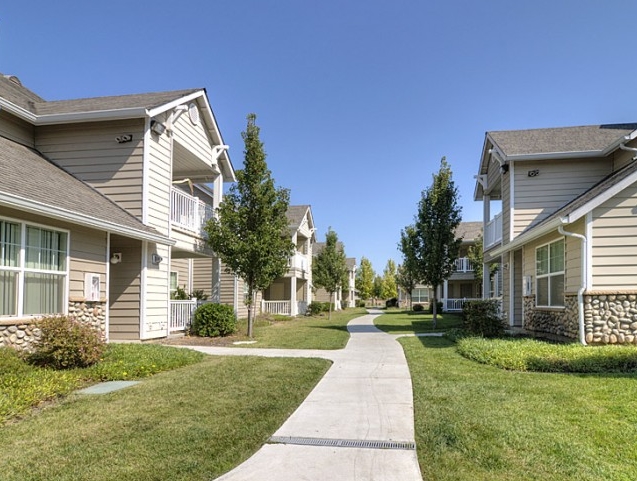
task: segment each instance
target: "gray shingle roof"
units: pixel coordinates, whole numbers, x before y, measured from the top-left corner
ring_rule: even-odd
[[[0,74],[0,97],[4,98],[10,102],[35,114],[35,106],[37,103],[46,102],[42,98],[23,86],[17,78],[13,76]]]
[[[455,233],[457,238],[461,238],[466,242],[473,241],[482,234],[483,223],[480,221],[472,221],[470,222],[461,222],[456,229]]]
[[[103,195],[42,156],[36,151],[0,136],[0,191],[17,197],[49,206],[57,210],[62,210],[89,217],[96,220],[116,224],[125,228],[134,230],[144,235],[163,237],[158,231],[145,225],[135,217]]]
[[[306,213],[310,207],[309,205],[289,205],[286,214],[290,224],[290,227],[295,229],[299,227],[303,221]]]
[[[492,131],[487,133],[506,156],[538,154],[578,152],[601,152],[623,136],[628,135],[637,129],[637,122],[628,124],[616,124],[553,128],[548,128],[525,130],[499,131]]]

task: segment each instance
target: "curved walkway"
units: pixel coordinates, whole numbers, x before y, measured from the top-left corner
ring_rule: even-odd
[[[209,354],[226,355],[250,355],[280,357],[317,357],[331,359],[334,363],[323,378],[300,406],[263,447],[249,459],[228,473],[220,477],[217,481],[297,481],[306,480],[353,481],[422,481],[415,449],[412,389],[410,374],[402,348],[393,337],[374,327],[373,319],[382,312],[371,312],[347,323],[351,337],[344,349],[331,351],[197,347],[193,348]]]

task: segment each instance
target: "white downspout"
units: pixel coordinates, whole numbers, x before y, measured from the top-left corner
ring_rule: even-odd
[[[578,304],[578,314],[579,336],[579,340],[582,345],[587,345],[586,341],[584,317],[584,309],[583,294],[586,288],[587,280],[587,264],[586,260],[587,256],[587,240],[586,236],[579,234],[565,231],[563,225],[559,225],[558,231],[561,235],[573,237],[581,240],[582,244],[581,257],[581,285],[577,292]]]

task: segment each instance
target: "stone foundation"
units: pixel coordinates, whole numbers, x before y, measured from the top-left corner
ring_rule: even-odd
[[[36,325],[36,319],[30,319],[14,320],[8,319],[0,322],[0,347],[12,347],[21,350],[31,350],[33,346],[40,338],[40,331]],[[84,323],[88,324],[99,332],[102,339],[106,339],[106,301],[99,301],[69,300],[68,314],[69,318],[74,318],[79,320]]]
[[[551,337],[570,339],[574,340],[578,339],[578,313],[577,296],[566,295],[565,298],[565,308],[537,308],[535,305],[535,296],[526,296],[523,298],[524,306],[524,329],[539,336],[547,334]]]
[[[637,292],[625,293],[599,293],[592,292],[584,294],[584,311],[586,342],[593,344],[637,344]]]

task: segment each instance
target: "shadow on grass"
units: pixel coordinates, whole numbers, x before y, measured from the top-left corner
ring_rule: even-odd
[[[419,336],[418,339],[425,348],[430,349],[447,349],[453,347],[454,343],[448,339],[441,337],[433,337]]]

